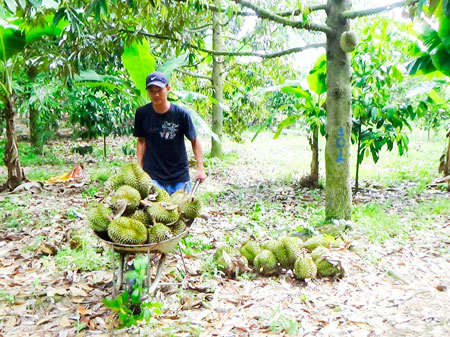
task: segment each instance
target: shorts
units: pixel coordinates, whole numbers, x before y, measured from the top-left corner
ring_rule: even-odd
[[[191,188],[191,184],[188,180],[188,182],[180,182],[168,184],[159,182],[155,180],[152,180],[153,184],[158,187],[161,188],[165,189],[170,195],[179,190],[184,190],[185,188],[185,186],[187,183],[186,190],[184,191],[189,192]]]

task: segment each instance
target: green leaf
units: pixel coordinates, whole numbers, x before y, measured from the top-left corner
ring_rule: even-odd
[[[444,16],[443,15],[440,19],[440,23],[438,33],[441,40],[445,47],[448,49],[450,48],[450,17]]]
[[[9,10],[14,14],[16,13],[17,5],[15,1],[16,0],[5,0],[5,3]]]
[[[427,74],[433,72],[437,70],[430,55],[426,54],[422,56],[411,62],[407,65],[407,69],[409,74],[412,75]]]
[[[326,54],[324,53],[318,58],[309,74],[306,79],[310,90],[314,91],[318,95],[324,94],[327,90],[326,76],[327,70]]]
[[[450,47],[448,51],[443,44],[437,50],[435,54],[430,56],[433,62],[433,63],[436,68],[437,69],[443,73],[448,76],[450,76]]]
[[[142,97],[147,97],[145,83],[147,75],[155,70],[155,58],[150,52],[148,41],[144,39],[140,42],[133,42],[129,47],[125,46],[122,55],[122,60],[123,64],[137,88],[139,89]]]
[[[203,119],[197,112],[181,102],[177,102],[177,105],[179,105],[183,107],[187,110],[188,110],[190,114],[194,124],[195,125],[197,130],[201,130],[216,141],[221,143],[221,141],[217,134],[212,131],[209,127],[208,125]]]
[[[17,26],[10,24],[2,19],[0,19],[0,60],[4,61],[8,60],[12,56],[23,51],[25,46],[25,36],[22,32]]]
[[[171,75],[174,70],[179,68],[187,64],[189,59],[188,60],[189,53],[184,53],[186,54],[182,54],[175,58],[168,61],[161,65],[158,69],[158,71],[163,72],[167,77],[170,80]]]
[[[429,97],[437,104],[442,104],[446,102],[446,100],[442,97],[433,89],[429,91]]]
[[[450,0],[443,0],[443,8],[445,16],[450,17]]]
[[[286,119],[279,123],[277,130],[274,136],[274,139],[278,138],[284,128],[288,127],[296,123],[296,122],[299,117],[299,115],[294,115],[286,118]]]
[[[119,81],[117,77],[109,75],[103,75],[99,74],[93,70],[91,69],[87,69],[89,70],[81,71],[79,75],[75,75],[75,77],[74,77],[76,81],[100,81],[104,82],[108,79]]]

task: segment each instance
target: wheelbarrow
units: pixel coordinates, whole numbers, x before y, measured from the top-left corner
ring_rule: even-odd
[[[135,255],[140,253],[147,254],[148,258],[146,281],[149,294],[153,294],[159,284],[165,264],[165,260],[169,252],[171,252],[178,244],[179,252],[185,268],[184,260],[179,243],[185,237],[186,237],[195,219],[190,219],[186,221],[186,230],[179,234],[167,240],[156,243],[134,245],[122,244],[111,241],[107,233],[107,232],[94,232],[100,240],[101,240],[111,247],[113,251],[112,257],[113,275],[113,297],[117,296],[117,292],[122,286],[124,279],[124,265],[126,257],[131,254]],[[157,270],[153,281],[151,280],[152,258],[151,252],[159,256]],[[195,183],[189,195],[194,195],[200,183],[199,178]],[[116,258],[115,253],[119,253],[119,263],[116,271]]]

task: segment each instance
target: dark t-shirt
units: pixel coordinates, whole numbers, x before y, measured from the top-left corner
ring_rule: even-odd
[[[166,184],[189,181],[189,176],[187,155],[184,140],[185,135],[190,141],[196,137],[196,132],[190,116],[188,112],[182,108],[171,103],[169,110],[163,114],[159,114],[155,112],[151,103],[140,107],[136,110],[133,135],[136,137],[144,137],[146,140],[146,148],[143,159],[143,168],[153,179]]]

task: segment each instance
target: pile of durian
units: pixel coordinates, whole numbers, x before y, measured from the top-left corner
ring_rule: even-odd
[[[299,280],[312,279],[319,277],[343,276],[344,271],[340,262],[330,258],[330,251],[327,247],[331,246],[335,243],[334,239],[325,235],[318,235],[310,238],[303,242],[299,237],[284,237],[278,240],[270,240],[260,243],[251,240],[244,243],[239,250],[233,247],[226,245],[218,248],[213,258],[217,264],[226,274],[235,276],[248,270],[247,265],[252,266],[258,273],[268,276],[277,275],[283,270],[292,270],[293,274]]]
[[[186,230],[186,222],[199,216],[201,211],[200,201],[194,197],[182,191],[178,191],[171,195],[164,190],[153,185],[150,176],[140,167],[135,163],[126,163],[119,172],[108,179],[105,184],[108,195],[100,202],[93,202],[88,205],[87,216],[90,227],[97,232],[106,232],[112,241],[121,244],[136,245],[150,243],[156,243],[167,240],[182,233]]]

